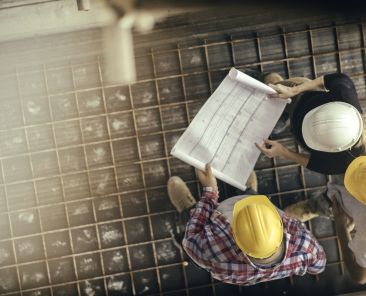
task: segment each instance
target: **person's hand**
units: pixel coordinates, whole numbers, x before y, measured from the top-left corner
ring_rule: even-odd
[[[263,144],[259,145],[258,143],[255,143],[256,147],[265,155],[270,158],[272,158],[278,156],[282,156],[284,152],[285,148],[283,145],[276,141],[265,139]]]
[[[345,211],[343,207],[339,202],[335,196],[333,196],[332,201],[332,211],[334,216],[335,222],[337,227],[345,227],[348,233],[349,233],[354,229],[355,225],[353,220]]]
[[[217,182],[215,177],[212,173],[211,167],[210,164],[207,163],[205,169],[205,171],[203,171],[196,169],[196,175],[200,182],[203,187],[211,187],[215,190],[217,190]]]
[[[289,87],[279,84],[275,85],[271,84],[269,84],[270,87],[274,89],[277,93],[268,95],[271,98],[277,98],[284,99],[291,98],[298,94],[295,88],[296,87]]]

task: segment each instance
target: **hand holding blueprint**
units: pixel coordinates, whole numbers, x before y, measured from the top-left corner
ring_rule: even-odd
[[[272,88],[233,68],[203,106],[173,148],[171,154],[181,160],[199,169],[204,170],[205,164],[210,163],[214,175],[219,179],[242,190],[246,189],[245,184],[261,152],[256,148],[255,143],[262,143],[270,134],[289,100],[275,99],[269,99],[267,95],[276,93]]]

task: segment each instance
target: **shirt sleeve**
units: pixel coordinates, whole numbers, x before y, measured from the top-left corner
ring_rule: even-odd
[[[203,195],[200,200],[197,204],[195,208],[191,211],[191,215],[190,219],[187,224],[185,235],[182,244],[184,249],[187,253],[192,259],[195,263],[204,268],[211,270],[212,261],[210,260],[212,256],[210,251],[210,246],[208,237],[205,228],[209,226],[211,216],[214,211],[218,205],[217,201],[218,197],[216,192],[204,191]]]
[[[308,267],[307,272],[310,274],[318,274],[324,271],[326,264],[326,257],[324,251],[320,245],[318,246],[322,249],[317,251],[311,254],[310,264]]]
[[[310,154],[309,161],[306,168],[319,173],[324,174],[329,174],[333,175],[338,174],[344,174],[348,166],[353,160],[353,156],[346,151],[331,153],[320,151],[312,151]]]
[[[307,234],[309,241],[307,263],[308,264],[307,271],[310,274],[318,274],[324,271],[326,264],[326,255],[323,248],[317,240],[305,226],[304,227],[304,228]]]
[[[324,75],[324,85],[326,89],[335,95],[335,99],[348,103],[355,107],[360,113],[363,113],[358,99],[356,90],[353,82],[346,74],[340,73],[334,73],[330,74]]]

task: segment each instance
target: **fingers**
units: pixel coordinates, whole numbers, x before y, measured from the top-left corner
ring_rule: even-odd
[[[270,84],[267,85],[276,91],[278,91],[278,87],[275,85],[270,83]]]
[[[264,143],[266,144],[273,145],[279,142],[276,141],[267,139],[264,139]]]
[[[264,154],[267,156],[268,156],[268,152],[270,152],[271,148],[267,148],[265,145],[265,143],[264,143],[260,145],[257,143],[255,143],[256,147]]]
[[[279,95],[284,91],[280,88],[282,87],[276,86],[278,85],[268,84],[271,88],[277,92],[277,96],[278,95]],[[272,94],[275,95],[276,95],[276,94]]]
[[[263,145],[259,145],[258,143],[255,143],[255,145],[263,154],[264,152],[264,150]]]
[[[196,168],[195,171],[196,175],[199,179],[206,174],[202,171]]]
[[[278,90],[276,86],[272,84],[268,84],[268,86],[269,86],[277,92],[273,94],[269,94],[268,97],[271,98],[279,98],[279,95]]]
[[[201,178],[203,174],[204,173],[200,170],[196,168],[195,170],[196,176],[198,179],[202,179]]]
[[[209,163],[208,162],[205,166],[205,170],[204,171],[202,170],[196,169],[196,176],[200,182],[203,187],[208,187],[217,188],[217,182],[215,176],[213,175],[211,167]]]
[[[255,142],[256,147],[266,156],[270,158],[272,158],[273,157],[271,153],[272,153],[272,152],[271,148],[267,148],[265,145],[265,144],[260,145],[256,143]]]
[[[208,177],[212,176],[212,172],[211,165],[208,163],[206,163],[205,170],[206,174]]]
[[[196,168],[196,170],[195,168],[196,175],[198,178],[202,178],[203,176],[203,178],[207,176],[207,177],[212,176],[212,171],[211,167],[209,163],[208,162],[205,166],[205,171],[200,170]]]
[[[278,143],[277,141],[267,139],[263,139],[263,144],[261,144],[255,143],[256,147],[261,150],[261,149],[265,148],[266,150],[267,148],[265,144],[272,145]]]
[[[280,84],[272,85],[274,84],[269,84],[270,87],[280,94],[283,93],[289,89],[290,88],[284,85]]]
[[[276,93],[272,94],[269,94],[268,97],[273,99],[280,98],[280,94]]]
[[[273,94],[269,94],[268,97],[274,99],[285,99],[289,98],[289,95],[280,93],[277,93]]]
[[[271,88],[277,92],[278,93],[267,95],[271,98],[276,98],[287,99],[289,96],[289,88],[280,84],[278,85],[268,84]]]

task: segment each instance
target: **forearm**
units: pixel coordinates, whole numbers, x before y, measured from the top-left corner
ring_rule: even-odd
[[[210,218],[213,212],[217,206],[217,192],[210,192],[204,191],[202,196],[200,200],[197,204],[195,208],[191,210],[191,216],[189,221],[187,225],[185,235],[182,242],[182,245],[187,254],[192,258],[195,263],[204,268],[209,269],[211,265],[210,256],[206,253],[209,249],[209,243],[208,239],[207,230],[210,226]]]
[[[299,164],[304,167],[306,167],[308,164],[309,160],[309,156],[305,154],[295,152],[286,148],[287,147],[283,147],[281,151],[280,156],[281,156],[287,159],[295,162]]]
[[[214,191],[210,192],[205,190],[202,195],[195,208],[191,210],[191,216],[186,229],[186,235],[194,235],[201,231],[204,228],[205,224],[209,222],[210,217],[215,209],[217,208],[218,204],[217,202],[218,198],[218,193]]]
[[[293,87],[293,89],[295,92],[297,94],[304,93],[302,92],[316,90],[320,88],[324,88],[324,76],[321,76],[313,80],[308,81]]]

